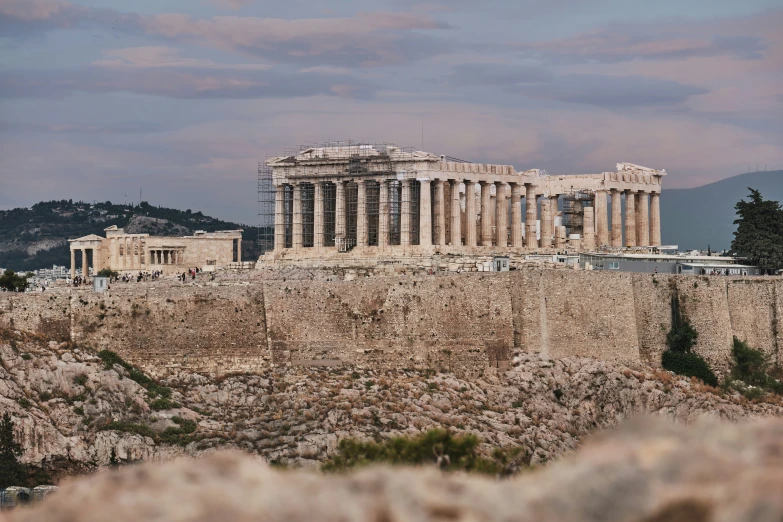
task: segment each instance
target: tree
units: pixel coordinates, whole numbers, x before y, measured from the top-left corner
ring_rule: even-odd
[[[764,200],[759,191],[749,187],[749,201],[740,200],[735,207],[738,217],[734,222],[737,227],[731,247],[733,253],[746,258],[766,271],[775,271],[783,267],[783,209],[778,201]]]
[[[6,412],[0,420],[0,490],[12,486],[18,486],[27,483],[25,466],[17,460],[22,453],[22,446],[15,441],[14,432],[14,424],[8,412]]]
[[[5,288],[6,290],[13,291],[15,290],[22,291],[26,288],[28,275],[21,275],[11,270],[6,270],[0,277],[0,288]]]
[[[100,277],[104,277],[113,278],[119,276],[118,272],[114,271],[109,268],[103,268],[98,272],[97,276]]]

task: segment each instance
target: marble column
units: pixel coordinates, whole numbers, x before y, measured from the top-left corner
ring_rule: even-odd
[[[446,246],[446,214],[444,192],[444,180],[434,180],[435,186],[435,199],[434,203],[435,223],[435,241],[438,246]]]
[[[410,230],[411,195],[410,180],[406,179],[402,181],[401,192],[400,240],[400,246],[410,246],[411,243]]]
[[[346,200],[345,196],[346,190],[346,182],[342,181],[336,181],[336,197],[335,220],[335,233],[336,237],[345,238],[346,236]]]
[[[650,203],[650,246],[661,246],[660,214],[660,193],[652,193]]]
[[[625,224],[625,245],[629,247],[634,247],[637,245],[636,240],[636,224],[635,193],[629,189],[626,193]]]
[[[504,248],[508,246],[508,227],[507,223],[508,219],[507,192],[507,183],[496,183],[496,239],[495,243],[497,247]]]
[[[459,188],[461,180],[450,180],[451,186],[451,245],[458,247],[462,245],[461,230],[461,216],[460,195]]]
[[[302,185],[298,182],[294,184],[293,191],[293,214],[292,218],[293,230],[293,241],[292,245],[295,250],[299,250],[302,249],[303,241],[303,226],[302,203]]]
[[[517,183],[511,184],[511,200],[512,210],[511,217],[512,221],[511,226],[511,247],[520,248],[523,246],[522,239],[522,227],[521,204],[521,190],[522,186]]]
[[[237,240],[237,260],[240,264],[242,261],[242,237],[240,236]]]
[[[469,247],[473,247],[477,246],[477,223],[476,200],[476,185],[475,181],[465,180],[466,208],[466,219],[465,242],[465,246]]]
[[[379,183],[379,213],[378,236],[378,247],[382,249],[389,247],[389,226],[390,222],[389,201],[389,183],[385,180],[381,180]]]
[[[81,251],[82,261],[82,275],[85,279],[89,277],[89,263],[87,253],[87,249],[82,247]]]
[[[559,209],[558,205],[559,199],[559,195],[549,195],[550,205],[550,209],[551,231],[552,229],[554,232],[555,222]]]
[[[366,185],[365,181],[359,180],[357,182],[357,247],[368,247],[368,227],[367,208]]]
[[[71,248],[70,253],[71,264],[70,269],[70,277],[72,281],[75,277],[76,263],[75,254],[75,250]]]
[[[595,192],[594,204],[595,212],[595,227],[597,246],[609,245],[609,234],[607,208],[607,195],[606,191],[600,190]]]
[[[285,186],[281,185],[276,187],[275,200],[274,231],[274,251],[282,251],[285,247],[285,211],[284,206],[285,190]]]
[[[611,233],[611,247],[622,247],[622,224],[620,191],[617,189],[611,189],[611,208],[612,212]]]
[[[551,201],[549,197],[544,197],[541,202],[540,237],[540,244],[541,248],[552,248],[553,224],[551,209]]]
[[[428,179],[419,181],[420,185],[419,228],[419,245],[423,247],[432,247],[432,217],[431,194],[431,181]]]
[[[323,183],[316,181],[314,185],[314,247],[319,249],[324,247],[324,196]]]
[[[487,182],[481,182],[481,246],[493,246],[492,229],[491,202],[491,183]]]
[[[535,249],[538,245],[536,235],[537,205],[535,187],[531,184],[526,184],[526,247],[529,249]]]
[[[582,246],[584,251],[591,251],[595,249],[595,231],[594,227],[595,223],[594,216],[594,207],[584,207],[583,222],[583,229]]]
[[[636,221],[637,233],[636,237],[638,246],[649,246],[649,205],[648,194],[645,192],[641,191],[637,193],[636,216]]]
[[[137,256],[137,265],[140,269],[141,268],[143,267],[142,260],[142,253],[143,249],[142,238],[143,237],[139,236],[137,238],[137,248],[136,252]]]

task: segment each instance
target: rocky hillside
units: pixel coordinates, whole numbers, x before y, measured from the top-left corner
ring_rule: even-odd
[[[383,438],[399,434],[410,434],[436,427],[478,434],[483,441],[482,451],[489,455],[494,448],[521,447],[524,465],[545,463],[575,449],[585,435],[597,429],[609,427],[638,412],[648,412],[687,422],[703,415],[734,421],[751,417],[783,415],[783,406],[774,395],[766,402],[750,402],[738,395],[722,396],[718,390],[659,371],[639,372],[590,359],[547,360],[525,356],[516,358],[513,369],[503,373],[487,372],[478,379],[462,380],[447,373],[300,368],[271,370],[258,375],[225,375],[218,378],[181,371],[159,384],[112,354],[97,354],[21,332],[1,331],[0,336],[0,408],[13,414],[25,452],[24,462],[45,468],[53,477],[84,472],[108,464],[113,452],[119,461],[160,460],[183,454],[194,455],[217,448],[234,447],[261,455],[271,462],[313,468],[333,454],[341,437]]]
[[[258,228],[219,220],[188,209],[184,211],[152,206],[145,202],[137,206],[116,204],[105,202],[92,204],[67,200],[37,203],[34,207],[0,211],[0,267],[18,271],[48,268],[54,264],[67,266],[71,263],[67,240],[91,234],[104,235],[104,229],[111,225],[126,228],[129,232],[168,236],[187,235],[197,230],[211,231],[243,228],[243,256],[248,260],[258,259],[257,245]]]
[[[39,507],[14,511],[9,520],[20,522],[45,520],[114,521],[175,521],[226,522],[255,520],[270,522],[338,521],[439,522],[447,521],[594,522],[694,522],[779,521],[783,519],[783,427],[781,419],[739,424],[700,422],[687,428],[649,419],[629,423],[612,433],[592,439],[573,456],[544,469],[502,481],[464,474],[441,474],[433,467],[414,469],[375,468],[338,476],[301,472],[280,472],[243,453],[223,453],[197,460],[184,459],[171,463],[135,466],[112,473],[101,473],[72,482],[48,497]]]

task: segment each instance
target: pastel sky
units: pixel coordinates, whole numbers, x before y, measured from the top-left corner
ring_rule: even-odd
[[[150,204],[192,209],[248,224],[257,224],[256,175],[258,161],[309,141],[350,140],[422,147],[427,151],[479,162],[512,164],[519,170],[542,168],[553,174],[603,172],[622,160],[669,171],[668,188],[695,186],[748,171],[749,167],[783,168],[783,10],[780,0],[481,0],[340,0],[329,2],[310,0],[0,0],[0,208],[24,207],[45,199],[137,201],[140,187]]]

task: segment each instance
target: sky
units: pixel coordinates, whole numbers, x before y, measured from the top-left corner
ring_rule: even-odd
[[[305,144],[339,140],[397,144],[477,162],[514,165],[518,171],[539,167],[554,175],[612,171],[618,161],[668,170],[663,189],[697,186],[751,170],[783,168],[783,8],[781,0],[506,0],[342,0],[329,3],[315,0],[0,0],[0,209],[29,206],[40,200],[58,199],[139,202],[139,190],[150,204],[187,209],[246,224],[257,224],[257,162]]]

